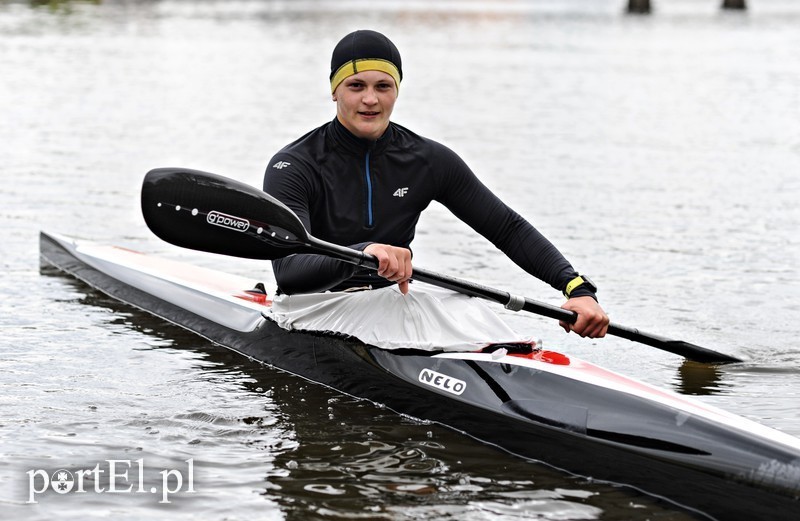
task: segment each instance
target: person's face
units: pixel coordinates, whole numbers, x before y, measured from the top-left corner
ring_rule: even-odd
[[[340,122],[352,133],[358,137],[371,140],[377,140],[384,132],[388,126],[393,108],[398,95],[398,90],[394,80],[391,75],[378,71],[364,71],[348,77],[337,87],[333,94],[333,99],[337,104],[337,116]]]

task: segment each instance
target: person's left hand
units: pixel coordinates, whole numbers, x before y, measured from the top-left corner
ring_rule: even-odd
[[[596,338],[600,338],[604,337],[607,331],[609,323],[609,318],[597,302],[591,296],[582,296],[568,299],[561,308],[576,312],[579,316],[574,324],[570,324],[564,321],[558,322],[567,332],[574,331],[582,337]]]

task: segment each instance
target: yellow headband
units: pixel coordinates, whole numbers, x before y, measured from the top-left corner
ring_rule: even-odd
[[[333,76],[331,80],[331,92],[333,93],[341,82],[346,78],[357,73],[370,70],[380,71],[390,75],[395,81],[396,85],[399,91],[400,75],[398,68],[391,62],[386,60],[374,58],[368,58],[366,59],[359,59],[348,61],[340,67]]]

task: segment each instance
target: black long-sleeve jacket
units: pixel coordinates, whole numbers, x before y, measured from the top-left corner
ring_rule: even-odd
[[[264,190],[280,200],[295,212],[312,235],[320,239],[362,250],[370,243],[380,243],[409,248],[415,234],[415,227],[422,211],[434,200],[440,202],[462,220],[493,243],[523,269],[561,291],[577,274],[560,252],[527,221],[507,206],[481,183],[460,157],[443,145],[420,136],[392,122],[382,137],[375,142],[357,138],[335,119],[294,141],[274,155],[267,167],[264,180]],[[322,255],[296,254],[272,262],[279,289],[286,294],[316,292],[362,286],[381,287],[394,284],[372,272]],[[592,295],[582,287],[573,291],[572,296]]]

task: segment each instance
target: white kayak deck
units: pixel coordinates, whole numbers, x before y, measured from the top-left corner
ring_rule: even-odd
[[[387,349],[407,348],[434,351],[472,351],[494,343],[527,342],[531,340],[516,333],[481,300],[416,281],[406,296],[395,286],[374,290],[351,292],[332,292],[302,295],[280,295],[270,302],[269,297],[247,293],[258,284],[258,280],[191,265],[178,261],[146,255],[132,250],[51,234],[55,238],[72,245],[74,252],[87,264],[122,281],[171,302],[180,302],[182,307],[201,316],[213,317],[218,323],[242,332],[252,331],[263,318],[270,319],[286,330],[329,332],[344,334],[358,339],[367,344]]]

